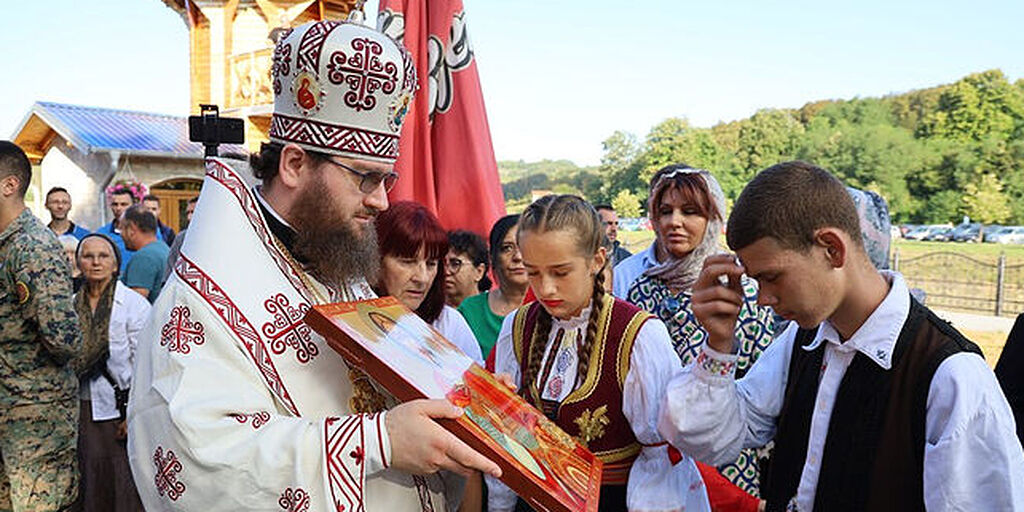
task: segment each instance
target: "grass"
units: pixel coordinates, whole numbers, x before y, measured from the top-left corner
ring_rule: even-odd
[[[617,236],[622,245],[633,254],[640,252],[647,248],[654,239],[655,236],[653,231],[646,230],[642,231],[619,231]]]
[[[990,263],[996,263],[1000,254],[1005,254],[1007,265],[1019,264],[1024,263],[1024,245],[1009,245],[990,243],[935,242],[928,242],[905,240],[901,239],[895,241],[890,252],[898,251],[902,260],[934,252],[953,252],[967,256]]]
[[[995,331],[962,331],[962,334],[975,343],[981,348],[990,367],[994,367],[1000,355],[1008,334],[1003,332]]]

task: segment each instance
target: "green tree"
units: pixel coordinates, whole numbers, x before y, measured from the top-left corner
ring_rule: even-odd
[[[749,181],[758,171],[782,161],[792,160],[800,137],[805,132],[804,127],[789,111],[772,109],[760,110],[743,123],[739,132],[738,160],[742,173],[741,178]]]
[[[798,109],[765,109],[748,118],[703,128],[693,126],[684,118],[674,117],[653,125],[642,141],[628,132],[616,131],[604,141],[601,165],[584,169],[564,160],[498,162],[509,211],[526,205],[533,189],[542,188],[583,193],[592,202],[610,203],[616,200],[637,204],[641,211],[649,180],[655,171],[667,164],[684,163],[709,170],[720,182],[728,200],[734,199],[757,171],[779,162],[799,157],[831,170],[847,184],[880,193],[888,202],[895,222],[954,222],[965,213],[978,220],[989,219],[1024,224],[1024,78],[1011,83],[999,69],[968,75],[953,83],[877,98],[811,101]]]
[[[958,223],[963,211],[963,201],[962,194],[957,190],[941,190],[927,197],[922,208],[915,214],[917,215],[911,219],[921,223],[933,224],[952,223]]]
[[[552,192],[556,194],[567,194],[581,196],[582,194],[580,190],[568,183],[561,182],[554,185],[551,189]]]
[[[641,184],[638,176],[641,168],[641,147],[635,135],[622,131],[616,131],[602,143],[604,151],[601,162],[597,172],[603,179],[602,185],[594,191],[591,187],[588,197],[594,202],[607,202],[617,194],[619,190],[639,188]]]
[[[1024,126],[1024,93],[1021,89],[1010,84],[1003,73],[997,69],[984,72],[972,74],[958,81],[943,91],[939,98],[936,110],[927,115],[919,131],[919,135],[944,137],[962,141],[979,141],[992,134],[1004,140],[1015,134],[1019,136]]]
[[[962,212],[978,222],[987,223],[1001,223],[1007,220],[1011,214],[1007,197],[1002,191],[1002,184],[998,177],[990,173],[986,173],[979,176],[977,183],[970,183],[966,185]]]
[[[641,196],[627,189],[623,189],[618,192],[616,196],[612,199],[611,204],[618,214],[623,217],[637,217],[641,216],[641,203],[643,199]]]
[[[845,184],[877,192],[888,201],[891,215],[898,220],[907,220],[918,207],[907,187],[906,174],[918,167],[924,159],[923,144],[906,129],[886,124],[854,124],[845,120],[838,120],[833,128],[827,123],[815,120],[810,125],[798,151],[799,158],[813,162],[837,175]]]

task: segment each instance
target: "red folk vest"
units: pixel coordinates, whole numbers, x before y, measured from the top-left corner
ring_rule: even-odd
[[[605,294],[595,314],[599,315],[595,341],[590,354],[579,354],[579,358],[590,357],[588,371],[580,386],[574,389],[557,407],[554,422],[571,436],[575,437],[604,462],[601,485],[625,485],[633,462],[641,450],[628,421],[622,412],[623,385],[630,366],[630,358],[636,335],[646,320],[652,318],[650,314],[628,303]],[[548,343],[548,340],[534,340],[534,331],[542,306],[536,302],[521,307],[515,314],[513,333],[513,345],[516,359],[520,364],[521,376],[531,362],[527,360],[534,342]],[[541,409],[541,400],[535,388],[531,387],[526,399]]]

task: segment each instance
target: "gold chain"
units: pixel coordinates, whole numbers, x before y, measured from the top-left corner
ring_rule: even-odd
[[[352,387],[352,395],[349,401],[349,406],[352,411],[358,413],[372,413],[386,410],[386,396],[375,389],[369,377],[360,369],[352,367],[346,359],[345,363],[349,368],[348,377]],[[274,244],[285,257],[287,262],[295,271],[306,288],[314,294],[317,304],[326,304],[331,301],[321,293],[313,281],[304,270],[302,266],[290,253],[276,237],[271,235]],[[349,295],[348,290],[342,289],[342,294]]]
[[[313,294],[316,304],[326,304],[331,301],[321,293],[318,288],[312,280],[307,274],[301,265],[282,244],[275,235],[271,234],[270,238],[280,253],[284,255],[286,261],[298,276],[304,287]]]

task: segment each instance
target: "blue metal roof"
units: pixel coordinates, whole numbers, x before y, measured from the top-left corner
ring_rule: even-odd
[[[188,141],[188,117],[45,102],[36,102],[22,125],[35,113],[55,131],[87,153],[99,151],[120,151],[124,153],[177,158],[192,158],[201,159],[203,155],[203,145]],[[222,145],[221,154],[226,151],[245,152],[245,147],[234,145]]]

